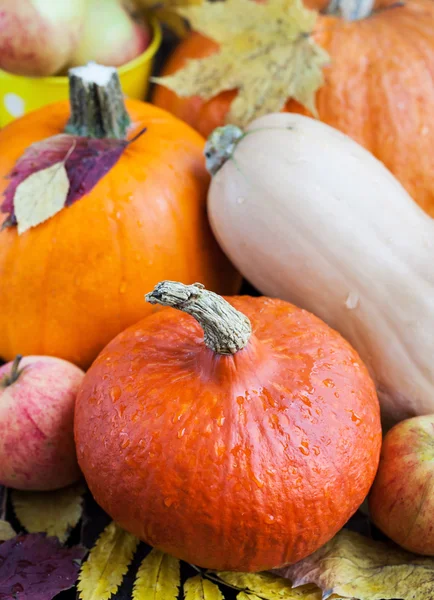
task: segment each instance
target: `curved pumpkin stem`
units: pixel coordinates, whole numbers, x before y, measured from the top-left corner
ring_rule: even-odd
[[[245,315],[238,311],[222,297],[210,291],[205,290],[202,284],[185,285],[181,283],[169,281],[163,281],[158,284],[151,293],[146,295],[146,300],[152,304],[158,304],[174,308],[193,316],[201,326],[204,331],[204,341],[207,347],[217,354],[226,355],[232,355],[243,349],[247,345],[252,333],[251,323]]]
[[[211,133],[205,145],[205,149],[204,151],[206,163],[206,168],[211,175],[215,175],[225,162],[230,159],[237,143],[244,135],[243,131],[238,127],[234,125],[225,125],[227,126],[218,127]]]
[[[69,69],[69,88],[71,111],[71,117],[65,129],[66,133],[84,137],[103,139],[107,138],[118,139],[125,139],[131,121],[125,107],[123,95],[118,74],[115,68],[91,63],[85,66]]]
[[[375,5],[375,0],[331,0],[325,12],[328,14],[339,16],[349,21],[355,21],[364,19],[371,15]]]

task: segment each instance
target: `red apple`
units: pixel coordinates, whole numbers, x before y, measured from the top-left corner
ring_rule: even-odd
[[[118,67],[134,59],[144,52],[150,43],[151,39],[151,34],[149,26],[143,20],[139,22],[133,18],[122,2],[122,0],[88,0],[83,32],[72,58],[71,66],[82,66],[92,61],[102,65]]]
[[[382,448],[379,469],[369,497],[369,506],[371,517],[376,526],[392,540],[405,549],[423,555],[434,556],[434,415],[415,417],[398,423],[386,434]]]
[[[66,66],[69,61],[81,35],[84,18],[85,7],[87,0],[0,0],[0,68],[17,74],[31,76],[42,76],[53,75]]]
[[[0,368],[0,484],[23,490],[53,490],[72,484],[80,478],[80,473],[76,458],[73,431],[73,419],[75,399],[84,375],[83,371],[71,363],[57,358],[42,356],[30,356],[26,358],[17,357],[14,362],[8,363]]]

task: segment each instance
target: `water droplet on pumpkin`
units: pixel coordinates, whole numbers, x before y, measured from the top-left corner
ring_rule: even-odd
[[[120,220],[122,216],[121,212],[119,211],[117,211],[115,216],[117,220]]]
[[[334,382],[330,379],[325,379],[324,381],[323,379],[323,383],[326,387],[330,388],[334,388],[335,386]]]
[[[357,308],[359,304],[360,298],[359,294],[353,291],[348,294],[348,295],[345,302],[345,306],[350,310]]]
[[[219,427],[223,426],[223,425],[225,421],[225,417],[223,416],[219,416],[217,420],[217,424]]]
[[[246,198],[242,197],[238,197],[237,200],[237,204],[241,205],[242,204],[246,201]]]
[[[14,596],[16,594],[24,591],[24,587],[19,583],[15,583],[11,588],[11,592]]]
[[[127,286],[126,282],[124,280],[119,287],[119,291],[122,295],[123,294],[126,292]]]
[[[351,417],[352,421],[356,423],[357,426],[361,424],[362,420],[358,415],[351,410]]]
[[[269,514],[267,514],[264,519],[265,523],[270,524],[272,524],[274,522],[275,518],[273,515]]]
[[[318,456],[320,453],[320,448],[317,446],[313,446],[313,451],[316,456]]]
[[[340,394],[337,392],[335,392],[334,395],[337,399],[338,398],[340,397]]]
[[[253,474],[252,478],[255,483],[256,484],[258,488],[262,488],[264,484],[261,480],[260,480],[254,475]]]
[[[310,452],[309,449],[303,446],[300,446],[299,449],[302,454],[308,456]]]
[[[127,438],[125,438],[121,443],[120,445],[122,449],[123,449],[127,448],[130,444],[130,440]]]
[[[164,503],[166,507],[170,507],[174,502],[174,499],[172,498],[167,497],[164,499]]]
[[[178,431],[178,438],[182,438],[184,436],[185,432],[185,428],[184,428]]]
[[[110,391],[110,396],[113,402],[114,402],[118,401],[121,396],[122,392],[120,387],[118,386],[114,386]]]

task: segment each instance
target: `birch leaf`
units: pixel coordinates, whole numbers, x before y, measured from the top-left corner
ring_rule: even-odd
[[[80,483],[60,490],[49,492],[29,492],[14,490],[12,494],[12,503],[15,514],[22,525],[29,533],[36,533],[43,532],[50,536],[56,536],[62,543],[66,541],[70,532],[77,524],[81,517],[83,508],[82,504],[85,487]]]
[[[122,582],[124,576],[127,572],[138,544],[138,539],[122,529],[112,521],[102,533],[93,549],[91,550],[88,558],[81,568],[78,586],[80,600],[108,600],[118,589]]]
[[[282,600],[283,597],[286,600],[321,600],[322,596],[321,592],[316,585],[306,585],[293,589],[291,582],[281,577],[271,573],[246,573],[224,572],[218,572],[217,575],[222,581],[240,590],[259,595],[262,598],[268,600]]]
[[[198,575],[188,579],[184,584],[184,600],[224,600],[224,597],[218,586],[207,579]]]
[[[386,600],[398,598],[404,600],[425,600],[434,598],[434,559],[421,557],[404,551],[395,546],[375,541],[350,531],[342,530],[327,544],[310,556],[294,565],[280,569],[276,572],[291,579],[296,586],[314,582],[323,590],[323,600],[337,594],[340,598],[355,598],[359,600]]]
[[[12,527],[9,522],[2,520],[0,520],[0,542],[3,542],[11,539],[17,535],[13,528]]]
[[[45,169],[35,172],[22,182],[16,189],[14,199],[14,206],[17,223],[18,234],[20,235],[33,227],[37,226],[56,214],[64,207],[70,185],[64,163],[62,162],[53,165]]]
[[[169,555],[153,549],[143,560],[139,568],[133,591],[133,600],[177,600],[179,592],[180,580],[180,561]]]
[[[227,90],[239,90],[233,101],[227,116],[227,122],[243,127],[259,116],[281,110],[289,98],[294,98],[315,114],[315,92],[323,83],[322,67],[329,62],[328,53],[314,42],[311,35],[317,19],[317,13],[304,7],[302,0],[268,0],[265,4],[252,0],[227,0],[223,2],[205,2],[198,6],[181,7],[177,11],[190,22],[192,28],[220,44],[220,51],[206,58],[190,60],[184,67],[172,75],[154,79],[158,83],[167,87],[182,97],[199,96],[206,101]]]

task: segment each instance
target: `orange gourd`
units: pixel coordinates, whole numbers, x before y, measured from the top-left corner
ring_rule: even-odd
[[[190,127],[159,108],[137,101],[127,100],[126,105],[131,121],[126,133],[129,141],[146,127],[141,136],[126,146],[115,164],[78,200],[41,224],[18,236],[16,226],[6,227],[0,232],[0,356],[8,361],[18,353],[53,355],[87,368],[98,353],[118,332],[152,311],[143,303],[142,291],[168,275],[188,283],[203,279],[212,289],[233,294],[239,286],[239,278],[218,247],[209,229],[206,214],[206,195],[209,182],[203,159],[204,139]],[[83,83],[79,82],[77,90],[72,90],[73,112],[68,131],[75,133],[71,138],[59,136],[65,129],[70,113],[68,103],[58,103],[42,109],[12,123],[0,132],[0,192],[6,190],[12,181],[4,178],[16,167],[17,161],[32,144],[53,136],[45,145],[61,143],[80,154],[83,143],[90,157],[78,155],[76,169],[83,169],[99,150],[88,146],[98,138],[95,143],[107,147],[109,159],[117,132],[110,130],[112,120],[129,118],[112,87],[93,85],[93,92],[84,94]],[[112,101],[112,107],[103,109],[103,101]],[[63,152],[59,160],[68,160],[69,152]],[[43,160],[36,151],[35,161]],[[102,124],[103,132],[94,131]]]
[[[324,69],[325,83],[317,94],[316,103],[319,119],[345,133],[369,150],[387,166],[424,210],[434,217],[434,157],[432,150],[434,139],[434,4],[431,0],[405,0],[401,2],[386,1],[368,18],[350,22],[334,16],[319,16],[314,35],[316,41],[327,50],[331,57],[331,64]],[[222,125],[236,92],[224,92],[206,103],[197,97],[181,98],[162,86],[157,86],[153,102],[187,122],[207,137],[215,127]],[[217,51],[217,44],[196,32],[179,44],[167,62],[163,75],[177,72],[189,58],[203,58]],[[288,100],[285,111],[309,114],[298,103]]]
[[[224,299],[198,285],[186,286],[173,282],[161,282],[147,298],[150,302],[172,307],[158,312],[121,333],[102,352],[87,373],[77,399],[75,415],[75,437],[79,464],[95,499],[122,527],[155,547],[201,567],[223,570],[259,571],[298,561],[328,541],[345,523],[363,501],[373,481],[378,464],[381,441],[379,407],[374,385],[356,351],[337,333],[312,314],[279,299],[236,297]]]

